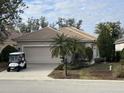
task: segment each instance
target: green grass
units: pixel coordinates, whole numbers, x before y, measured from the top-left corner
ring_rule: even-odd
[[[108,78],[108,80],[111,76],[111,71],[110,73],[109,68],[110,64],[108,63],[104,63],[100,64],[94,64],[93,66],[86,68],[82,69],[80,72],[80,79],[104,79]]]
[[[93,64],[95,65],[91,67],[91,69],[96,70],[103,70],[108,71],[109,70],[109,66],[112,64],[109,63],[104,63],[100,64]]]
[[[113,64],[113,77],[116,77],[120,79],[121,77],[121,79],[124,78],[124,60],[121,60],[119,63]]]

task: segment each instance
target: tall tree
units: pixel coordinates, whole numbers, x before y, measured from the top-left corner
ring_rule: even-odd
[[[7,33],[5,29],[4,25],[0,24],[0,43],[1,43],[6,39],[7,39],[8,34]]]
[[[32,31],[31,30],[25,23],[22,23],[18,24],[19,31],[23,33],[27,33]]]
[[[73,18],[67,18],[69,19],[61,18],[62,17],[58,18],[57,25],[60,27],[58,28],[65,27],[71,27],[69,26],[76,27],[77,29],[81,29],[80,28],[82,24],[82,20],[79,20],[76,22],[77,21]]]
[[[111,36],[107,28],[105,26],[103,30],[104,31],[101,31],[99,35],[97,40],[97,44],[99,49],[100,55],[101,57],[106,58],[107,61],[111,61],[110,60],[113,54],[113,41]]]
[[[54,23],[48,25],[50,26],[50,27],[54,29],[58,29],[56,28],[56,24]]]
[[[37,31],[41,28],[47,27],[48,26],[48,22],[45,17],[41,16],[42,17],[38,19],[34,18],[28,18],[28,21],[25,23],[19,23],[18,27],[21,32],[33,32]]]
[[[27,26],[27,27],[30,31],[31,32],[38,31],[40,26],[39,19],[29,18],[28,17]]]
[[[39,22],[41,28],[47,27],[48,26],[48,22],[45,17],[41,16],[39,20],[40,24]]]
[[[117,22],[107,22],[99,23],[96,27],[96,34],[100,34],[100,32],[104,30],[101,29],[103,29],[103,25],[107,27],[108,27],[110,33],[113,39],[115,40],[122,37],[122,36],[124,32],[123,27],[122,29],[121,24],[118,20]]]
[[[71,26],[75,27],[75,19],[73,18],[68,18],[70,19],[66,19],[66,26]]]
[[[76,25],[76,28],[79,29],[80,29],[82,24],[82,20],[79,20]]]
[[[109,61],[111,57],[112,60],[113,59],[115,55],[115,45],[114,44],[115,40],[116,40],[121,37],[122,37],[123,31],[120,25],[120,22],[105,22],[103,23],[99,23],[96,27],[96,33],[99,34],[97,41],[97,42],[99,49],[101,57],[104,57],[108,59]]]
[[[62,17],[58,18],[58,20],[56,24],[58,24],[59,28],[68,26],[66,25],[67,21],[65,21],[65,18],[60,18]]]
[[[5,25],[10,24],[15,24],[15,23],[20,21],[21,19],[19,15],[19,14],[24,12],[23,9],[25,8],[25,4],[24,3],[22,0],[0,0],[0,36],[3,36],[7,34],[5,34],[6,32]],[[1,40],[5,37],[1,38],[0,39]]]

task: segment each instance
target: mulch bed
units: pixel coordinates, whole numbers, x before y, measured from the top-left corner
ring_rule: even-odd
[[[68,76],[65,77],[64,74],[63,70],[55,70],[57,71],[53,71],[50,75],[49,73],[49,76],[56,79],[80,79],[80,71],[76,70],[68,71]],[[90,71],[90,75],[92,80],[92,77],[96,77],[97,79],[110,80],[114,80],[117,78],[114,78],[111,71]],[[89,79],[90,79],[90,78],[89,77]]]
[[[66,77],[64,74],[64,70],[56,70],[52,72],[47,76],[57,79],[79,79],[80,75],[79,76],[79,71],[77,70],[69,71],[68,69],[68,75]]]

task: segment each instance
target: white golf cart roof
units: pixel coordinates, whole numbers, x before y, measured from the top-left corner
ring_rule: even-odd
[[[12,53],[8,54],[10,55],[17,55],[24,54],[24,52],[14,52]]]

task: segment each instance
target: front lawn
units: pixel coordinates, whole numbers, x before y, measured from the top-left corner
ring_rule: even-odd
[[[87,67],[79,68],[81,69],[72,70],[68,70],[68,75],[66,78],[64,75],[64,70],[60,69],[61,67],[61,65],[55,69],[52,73],[49,74],[49,78],[50,77],[57,79],[66,79],[64,78],[71,79],[100,79],[107,80],[111,80],[124,79],[122,78],[123,76],[124,77],[124,74],[122,70],[124,66],[120,64],[122,64],[122,62],[118,62],[120,63],[107,63],[95,64],[91,66]],[[112,71],[109,70],[109,66],[112,65]],[[122,77],[120,77],[118,76],[122,76]]]
[[[7,69],[8,64],[6,63],[8,62],[0,62],[0,72],[1,72]]]
[[[88,68],[84,68],[80,70],[80,79],[114,79],[113,75],[113,71],[111,71],[110,72],[109,67],[111,64],[114,69],[113,64],[114,64],[116,63],[109,64],[111,63],[103,63],[101,64],[95,64],[92,66]]]

